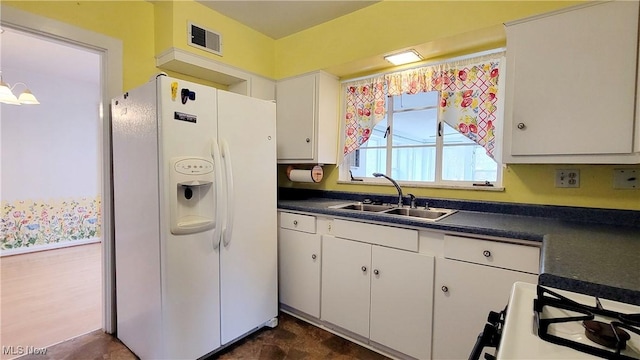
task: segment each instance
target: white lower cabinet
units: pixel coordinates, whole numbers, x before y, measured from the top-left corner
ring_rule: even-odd
[[[295,214],[281,213],[278,243],[279,275],[279,303],[317,318],[320,318],[320,286],[321,264],[321,235],[315,233],[315,217]],[[295,228],[299,230],[293,230],[287,227]]]
[[[281,303],[315,317],[320,317],[320,280],[321,258],[321,235],[304,233],[281,228],[279,240],[279,299]]]
[[[370,291],[371,245],[364,243],[325,236],[323,240],[322,251],[323,255],[322,284],[321,319],[364,337],[369,338]]]
[[[431,336],[434,257],[406,251],[328,236],[323,236],[323,250],[321,319],[335,325],[399,352],[416,358],[425,359],[429,358],[431,350],[430,343]]]
[[[489,312],[503,310],[507,303],[513,283],[517,281],[537,283],[537,274],[501,268],[512,262],[521,264],[538,262],[540,248],[527,246],[453,236],[445,236],[445,258],[437,258],[436,263],[434,306],[433,359],[467,359],[472,350],[478,335],[482,331]],[[467,263],[476,259],[478,263]],[[465,247],[470,240],[472,245]]]
[[[429,359],[431,352],[431,345],[432,321],[434,257],[423,254],[409,252],[377,246],[372,246],[372,268],[370,324],[370,339],[391,348],[419,359]]]
[[[279,247],[279,286],[280,302],[284,309],[318,326],[329,329],[345,337],[397,358],[434,359],[466,359],[470,354],[478,335],[482,331],[489,311],[501,311],[507,303],[513,283],[517,281],[536,283],[539,266],[539,247],[509,242],[488,240],[433,232],[432,236],[419,236],[418,230],[291,213],[280,212]]]

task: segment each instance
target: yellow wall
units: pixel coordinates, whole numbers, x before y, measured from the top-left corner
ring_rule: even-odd
[[[148,81],[152,76],[160,71],[155,65],[155,56],[170,47],[180,48],[269,78],[274,77],[275,41],[194,1],[188,0],[175,2],[165,1],[152,2],[140,0],[128,0],[126,1],[2,1],[3,4],[122,40],[123,46],[123,91],[130,89]],[[187,21],[192,21],[197,24],[221,33],[223,37],[223,57],[187,45]],[[224,86],[166,70],[169,75],[218,87]]]
[[[640,190],[612,190],[613,174],[613,168],[633,168],[640,171],[640,166],[635,165],[510,165],[503,172],[505,190],[499,191],[462,190],[428,188],[418,188],[403,186],[403,194],[411,193],[419,197],[521,203],[555,205],[632,210],[640,210]],[[383,194],[398,194],[393,186],[338,184],[338,169],[333,165],[324,166],[324,180],[319,184],[293,183],[286,178],[286,166],[281,165],[278,172],[279,186],[286,187]],[[580,169],[580,188],[556,188],[554,184],[555,172],[559,168]]]
[[[127,1],[3,1],[3,5],[7,5],[120,39],[123,43],[123,91],[144,83],[159,70],[155,66],[155,56],[171,46],[183,49],[263,76],[277,79],[319,69],[327,69],[356,63],[361,60],[403,48],[445,39],[455,39],[458,34],[483,34],[483,29],[498,26],[504,22],[572,5],[576,2],[554,1],[401,1],[388,0],[326,23],[278,40],[273,40],[192,0],[175,2],[131,0]],[[561,166],[541,165],[516,165],[508,167],[504,174],[505,192],[490,192],[420,188],[408,190],[418,196],[610,208],[640,210],[640,190],[613,190],[611,186],[612,170],[615,166],[590,165],[570,166],[581,170],[582,183],[580,189],[555,189],[553,181],[553,170]],[[186,26],[187,20],[222,33],[224,57],[220,57],[186,45]],[[325,179],[321,185],[302,185],[333,190],[384,193],[394,193],[391,187],[337,184],[337,171],[325,165]],[[279,180],[280,186],[301,186],[291,184],[285,177],[281,165]],[[444,53],[457,46],[438,41],[439,52]],[[189,80],[198,80],[184,75],[168,72],[173,76]],[[359,71],[351,65],[354,76]],[[474,43],[483,43],[482,38]]]
[[[168,45],[198,54],[229,65],[270,78],[274,78],[275,60],[275,40],[268,37],[236,21],[226,17],[195,1],[177,1],[173,2],[161,1],[156,6],[171,6],[172,22],[156,23],[156,29],[167,26],[173,30],[170,44],[156,42],[156,52],[161,53],[169,47],[157,47],[164,45]],[[189,21],[213,31],[218,32],[222,35],[222,45],[223,55],[219,56],[208,52],[199,50],[187,44],[187,25]]]
[[[276,78],[282,78],[315,70],[322,69],[368,57],[380,55],[404,48],[483,29],[509,21],[575,4],[577,2],[559,1],[383,1],[366,8],[278,40],[276,44]]]
[[[154,48],[154,15],[153,4],[145,1],[137,0],[134,1],[2,1],[2,5],[7,5],[42,16],[60,21],[118,39],[123,40],[123,90],[132,88],[148,81],[158,71],[155,67]]]
[[[332,21],[292,35],[276,42],[277,77],[282,78],[319,69],[333,69],[351,63],[357,63],[359,59],[377,56],[399,49],[438,41],[439,53],[447,53],[447,48],[455,49],[457,44],[448,44],[438,40],[451,38],[456,39],[456,34],[483,34],[485,29],[510,21],[572,5],[579,2],[551,1],[395,1],[391,0],[382,2]],[[420,197],[430,197],[524,203],[640,210],[640,190],[616,190],[612,188],[613,169],[619,167],[640,169],[640,166],[578,165],[511,165],[504,170],[504,192],[420,188],[407,188],[404,192],[410,192]],[[321,184],[293,184],[285,177],[286,166],[279,166],[279,185],[286,187],[315,188],[329,190],[392,194],[396,193],[392,186],[337,184],[338,170],[331,166],[324,166],[325,178]],[[581,187],[576,189],[555,189],[554,176],[556,168],[576,168],[581,170]],[[482,38],[474,43],[482,43]]]

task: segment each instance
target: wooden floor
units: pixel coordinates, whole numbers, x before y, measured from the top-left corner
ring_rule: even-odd
[[[102,286],[101,243],[91,244],[19,255],[9,256],[0,258],[0,346],[5,347],[13,347],[14,353],[19,352],[20,347],[43,348],[101,328],[102,304]],[[0,359],[10,359],[15,357],[2,351]]]

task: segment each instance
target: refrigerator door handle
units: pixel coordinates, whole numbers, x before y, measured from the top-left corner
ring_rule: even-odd
[[[220,144],[222,149],[222,157],[225,165],[227,201],[226,222],[222,232],[222,238],[224,246],[228,246],[230,242],[233,228],[234,210],[234,187],[232,169],[232,164],[230,152],[228,144],[226,140],[222,139]]]
[[[218,250],[220,243],[222,222],[220,219],[224,210],[222,204],[221,197],[224,193],[222,171],[222,163],[220,149],[215,138],[213,138],[211,145],[211,155],[214,161],[215,183],[215,202],[216,222],[213,235],[213,248]]]

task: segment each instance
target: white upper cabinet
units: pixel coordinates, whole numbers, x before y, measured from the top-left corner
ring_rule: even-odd
[[[337,159],[338,120],[339,116],[339,92],[340,86],[337,78],[324,72],[314,72],[303,75],[278,81],[276,85],[277,117],[277,145],[278,163],[289,164],[335,164]]]
[[[579,6],[506,24],[507,44],[505,116],[503,163],[640,163],[640,150],[634,140],[640,133],[640,123],[635,113],[638,83],[638,32],[639,6],[637,1],[613,1]]]

